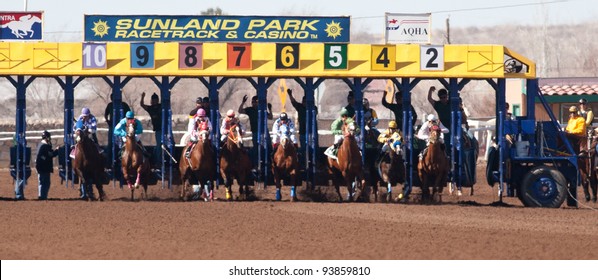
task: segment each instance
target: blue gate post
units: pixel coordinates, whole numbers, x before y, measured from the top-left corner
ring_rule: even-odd
[[[162,76],[161,81],[154,77],[149,78],[160,88],[161,110],[161,129],[160,127],[161,135],[160,146],[156,145],[156,149],[160,149],[161,173],[162,188],[164,189],[165,185],[164,176],[166,172],[166,168],[168,167],[169,180],[168,183],[168,189],[171,189],[172,183],[172,164],[165,165],[164,152],[161,145],[164,145],[169,153],[173,156],[173,145],[174,141],[172,131],[172,121],[171,98],[171,90],[181,78],[176,76],[171,82],[168,76]],[[165,139],[167,140],[165,145]]]
[[[351,89],[354,93],[355,107],[355,116],[354,120],[357,120],[359,125],[360,131],[360,136],[361,140],[360,149],[362,152],[362,164],[364,164],[366,155],[365,150],[365,145],[364,132],[365,122],[363,118],[363,91],[369,84],[374,79],[368,78],[363,81],[359,78],[354,78],[353,82],[346,78],[342,79]]]
[[[23,190],[26,184],[26,149],[27,145],[26,140],[26,90],[29,84],[35,80],[35,77],[31,77],[26,80],[24,76],[17,76],[17,82],[10,76],[6,78],[13,84],[16,89],[17,96],[16,97],[16,153],[16,174],[15,184],[16,182],[15,191],[18,195],[17,188],[20,189],[20,195],[23,195]],[[22,172],[22,179],[19,179],[21,174]]]
[[[66,187],[68,188],[70,180],[71,187],[74,187],[74,172],[72,172],[72,168],[68,168],[71,164],[70,151],[73,144],[73,126],[74,114],[73,110],[74,106],[74,89],[85,77],[80,77],[73,81],[73,76],[65,76],[65,81],[61,80],[60,77],[54,77],[64,91],[64,133],[63,137],[64,147],[65,169]]]
[[[219,121],[220,123],[219,100],[219,94],[218,90],[224,85],[229,78],[223,77],[218,82],[218,77],[209,77],[209,80],[207,80],[203,77],[197,77],[208,90],[208,94],[210,101],[210,110],[209,115],[212,126],[212,130],[210,135],[215,152],[215,164],[217,172],[221,171],[220,170],[219,161],[219,155],[220,151],[219,146],[220,132],[220,128]],[[217,185],[219,185],[219,179],[217,179]]]
[[[304,168],[306,184],[309,190],[314,190],[315,186],[317,156],[318,140],[317,122],[314,93],[315,95],[315,89],[326,79],[317,79],[314,83],[314,78],[305,78],[305,82],[299,78],[295,78],[295,81],[303,88],[306,102],[305,106],[306,110],[305,114],[306,132],[300,132],[306,134],[307,142],[305,143],[301,143],[302,147],[305,146],[302,162],[299,164]],[[306,141],[302,139],[301,141]]]
[[[502,198],[504,193],[505,183],[504,179],[506,174],[506,162],[507,150],[505,134],[504,127],[504,122],[506,114],[505,101],[506,103],[506,83],[505,79],[500,79],[500,77],[497,81],[496,90],[497,94],[496,103],[497,121],[496,125],[497,135],[497,139],[499,154],[499,200],[502,204]]]
[[[121,76],[113,76],[113,82],[107,77],[102,77],[106,82],[112,89],[113,98],[112,102],[113,106],[112,119],[112,123],[110,124],[111,128],[114,128],[118,122],[119,122],[126,112],[122,112],[122,89],[131,79],[131,77],[127,77],[121,81]],[[116,156],[117,154],[117,146],[114,144],[120,142],[115,138],[113,133],[108,136],[108,140],[111,147],[111,162],[113,187],[115,187],[115,179],[122,177],[120,174],[121,172],[119,167],[120,165]],[[120,184],[121,189],[123,184]]]
[[[414,166],[413,143],[414,132],[413,121],[413,114],[411,110],[411,90],[419,83],[420,79],[415,79],[411,82],[409,78],[401,78],[400,83],[397,79],[393,78],[391,79],[402,95],[403,119],[401,126],[404,141],[406,165],[406,178],[403,190],[403,199],[407,199],[412,190],[413,184],[413,170]]]

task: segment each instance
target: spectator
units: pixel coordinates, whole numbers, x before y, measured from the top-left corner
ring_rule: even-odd
[[[439,99],[438,101],[432,98],[432,93],[436,91],[436,89],[433,85],[429,90],[427,98],[429,103],[432,105],[438,115],[438,119],[440,120],[441,124],[447,127],[451,127],[451,108],[448,96],[448,91],[445,89],[440,89],[437,95]],[[448,133],[444,133],[444,138],[450,146],[451,132],[449,131]]]
[[[386,101],[387,91],[384,91],[383,97],[382,100],[382,105],[392,111],[395,117],[396,124],[400,127],[402,127],[403,119],[403,103],[402,96],[401,92],[396,92],[394,96],[395,96],[395,98],[396,104],[389,103]],[[418,117],[416,112],[413,106],[411,104],[410,109],[413,116],[412,123],[413,126],[416,122]]]
[[[347,98],[348,106],[347,104],[344,108],[347,110],[349,119],[350,118],[353,119],[355,118],[356,111],[355,110],[355,104],[354,93],[353,91],[349,91]]]
[[[580,105],[579,112],[580,116],[582,116],[585,120],[586,127],[591,127],[593,121],[594,115],[591,107],[588,106],[587,101],[585,98],[583,98],[579,100],[579,107]]]
[[[303,155],[305,150],[306,144],[308,143],[307,134],[306,111],[306,99],[305,94],[302,98],[301,103],[297,102],[297,100],[293,97],[291,89],[288,89],[287,92],[289,96],[292,105],[297,112],[298,116],[299,128],[300,142],[302,143],[300,148]],[[314,107],[315,111],[317,115],[317,107]],[[316,123],[317,126],[317,122]]]
[[[160,162],[161,158],[162,132],[162,112],[161,105],[158,95],[155,93],[152,94],[150,101],[151,102],[149,106],[145,104],[144,100],[146,93],[142,92],[141,100],[140,101],[140,105],[143,109],[147,111],[150,116],[155,138],[156,146],[154,150],[154,159],[152,162],[156,165]]]
[[[47,130],[44,130],[41,137],[41,142],[38,148],[36,160],[36,168],[38,175],[38,200],[47,200],[51,182],[50,177],[50,173],[53,173],[53,157],[56,157],[58,154],[58,148],[54,149],[52,148],[51,135]]]
[[[258,144],[258,96],[253,96],[251,100],[251,105],[246,107],[244,105],[248,99],[248,95],[244,95],[243,99],[241,104],[240,104],[238,109],[239,113],[246,114],[249,118],[252,135],[252,142],[254,149],[257,148]],[[272,106],[269,102],[267,105],[267,119],[273,119]],[[265,127],[262,133],[266,133],[268,127]]]

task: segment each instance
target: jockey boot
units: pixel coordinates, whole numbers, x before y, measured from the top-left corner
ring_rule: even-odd
[[[293,144],[296,150],[300,149],[299,148],[298,144],[296,143]]]
[[[190,155],[192,150],[194,146],[194,143],[190,143],[192,144],[188,145],[188,147],[185,153],[185,156],[188,160],[190,157]]]

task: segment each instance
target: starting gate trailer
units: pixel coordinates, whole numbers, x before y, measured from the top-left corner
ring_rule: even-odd
[[[65,92],[65,145],[72,145],[72,129],[74,89],[84,77],[102,77],[113,89],[114,101],[113,122],[122,116],[122,87],[133,77],[149,78],[160,88],[163,114],[162,141],[172,155],[170,91],[180,78],[197,78],[208,88],[211,105],[210,118],[215,123],[212,138],[215,144],[218,138],[218,90],[230,78],[246,78],[254,85],[258,96],[259,133],[265,136],[258,139],[261,182],[267,182],[269,145],[267,131],[266,104],[268,89],[277,79],[292,78],[305,90],[308,129],[307,133],[308,145],[305,154],[308,184],[313,186],[318,147],[314,92],[325,79],[343,79],[356,94],[357,116],[363,129],[361,101],[365,87],[374,79],[390,79],[403,94],[404,107],[402,128],[405,136],[407,177],[404,193],[408,195],[414,182],[410,171],[414,168],[413,141],[414,131],[410,123],[413,118],[410,111],[412,89],[422,80],[437,80],[448,89],[453,119],[450,127],[456,136],[461,135],[461,119],[458,110],[459,90],[471,80],[486,80],[496,91],[497,133],[497,170],[489,171],[499,184],[501,201],[504,187],[508,196],[517,194],[527,206],[557,207],[563,195],[563,185],[569,185],[569,205],[575,205],[576,176],[569,176],[577,173],[576,155],[568,152],[568,156],[549,154],[543,138],[537,135],[543,131],[557,131],[561,136],[562,132],[553,115],[550,122],[535,123],[534,103],[545,102],[538,90],[534,63],[526,58],[501,45],[438,45],[319,43],[150,42],[85,42],[63,43],[31,42],[0,42],[0,76],[9,80],[17,90],[16,137],[18,148],[25,149],[25,92],[30,83],[37,77],[55,77]],[[518,117],[514,123],[505,121],[505,82],[507,78],[527,79],[527,116]],[[459,138],[453,137],[450,141],[453,169],[451,180],[456,184],[462,184],[460,148]],[[515,145],[507,145],[507,136],[529,142],[529,154],[523,155],[514,153]],[[171,165],[165,165],[163,152],[162,172]],[[570,144],[562,137],[568,148]],[[111,152],[114,160],[115,148]]]

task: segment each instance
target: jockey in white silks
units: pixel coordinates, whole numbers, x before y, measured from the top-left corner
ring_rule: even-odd
[[[290,139],[297,148],[297,141],[295,135],[295,128],[294,123],[288,116],[285,112],[282,112],[279,117],[274,123],[272,129],[273,138],[272,139],[273,150],[275,151],[279,144],[280,140],[283,136],[283,134],[287,134]]]

